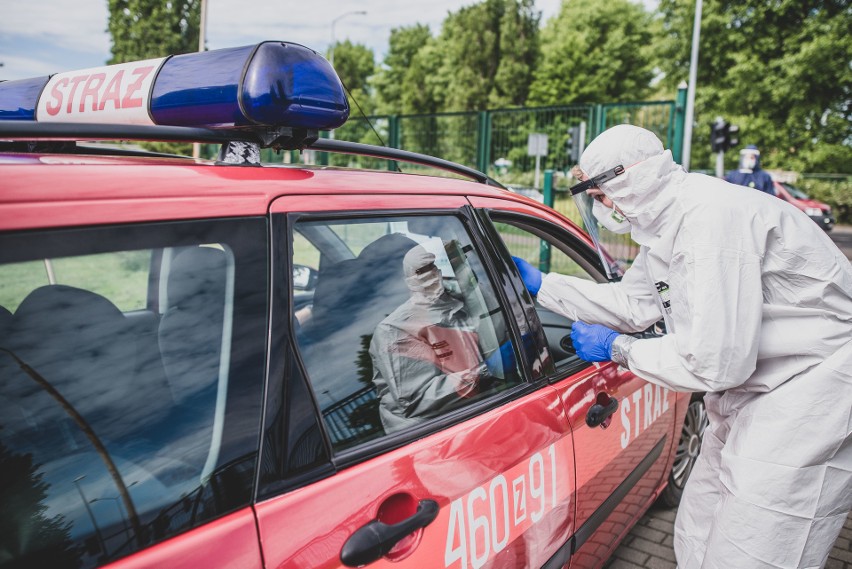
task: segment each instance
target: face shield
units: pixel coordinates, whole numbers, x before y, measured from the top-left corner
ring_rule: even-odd
[[[752,150],[745,150],[740,152],[739,169],[745,171],[752,171],[756,169],[759,164],[759,152]]]
[[[599,188],[599,184],[609,181],[624,173],[624,168],[621,164],[609,170],[572,186],[570,190],[573,199],[579,211],[587,232],[592,240],[604,267],[608,280],[615,280],[618,273],[616,263],[604,251],[601,245],[597,218],[594,214],[594,199],[587,191],[591,189]],[[581,171],[575,170],[575,176],[582,175]]]

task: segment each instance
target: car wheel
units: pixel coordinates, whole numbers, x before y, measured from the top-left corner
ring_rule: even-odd
[[[704,432],[709,422],[702,396],[696,396],[690,403],[686,414],[676,452],[672,469],[668,476],[668,484],[660,496],[660,501],[667,506],[676,507],[680,502],[684,488],[698,457]]]

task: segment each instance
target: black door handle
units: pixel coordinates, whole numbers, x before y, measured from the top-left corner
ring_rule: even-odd
[[[575,353],[576,351],[573,344],[570,334],[563,336],[560,340],[559,344],[562,349],[566,352],[571,353]]]
[[[609,426],[604,424],[618,408],[618,402],[617,398],[612,397],[607,404],[596,403],[591,406],[587,412],[586,418],[586,422],[589,427],[603,426]]]
[[[374,520],[361,527],[347,539],[341,551],[340,558],[343,564],[349,567],[358,567],[375,561],[385,555],[403,538],[417,530],[426,527],[438,516],[439,506],[434,500],[424,499],[419,502],[416,513],[410,517],[396,524],[387,524]]]

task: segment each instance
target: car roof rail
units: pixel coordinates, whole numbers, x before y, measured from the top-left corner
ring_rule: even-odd
[[[459,175],[477,182],[498,188],[507,189],[502,184],[481,171],[454,162],[423,154],[392,148],[332,139],[319,138],[317,130],[286,127],[271,127],[264,130],[214,129],[197,127],[68,123],[39,123],[20,121],[0,122],[0,141],[89,141],[122,140],[213,143],[225,145],[236,142],[255,144],[259,146],[285,150],[306,149],[341,154],[348,154],[385,159],[431,167]],[[128,154],[116,150],[115,155]],[[68,148],[61,148],[62,152],[68,152]],[[110,152],[91,152],[103,154]]]

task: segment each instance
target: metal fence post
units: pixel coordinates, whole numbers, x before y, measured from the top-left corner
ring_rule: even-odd
[[[478,112],[478,130],[476,156],[477,162],[477,169],[487,174],[490,161],[491,131],[491,112],[487,110]]]
[[[326,152],[316,152],[317,162],[318,165],[327,166],[329,165],[329,154]],[[321,130],[319,133],[319,137],[323,139],[328,139],[330,136],[328,131]]]
[[[398,115],[388,115],[388,147],[399,149],[401,142],[400,138],[401,134],[400,129],[400,121]],[[388,170],[393,171],[399,170],[398,166],[394,160],[387,160],[387,166]]]
[[[674,161],[679,164],[682,163],[683,151],[683,144],[685,128],[685,117],[687,98],[687,87],[679,87],[677,94],[675,108],[674,132],[673,141],[671,147]]]
[[[544,171],[544,179],[543,190],[544,196],[544,204],[552,208],[554,205],[554,191],[553,184],[554,172],[551,168]],[[547,241],[541,238],[540,242],[539,261],[539,270],[546,273],[550,272],[551,258],[551,244]]]

